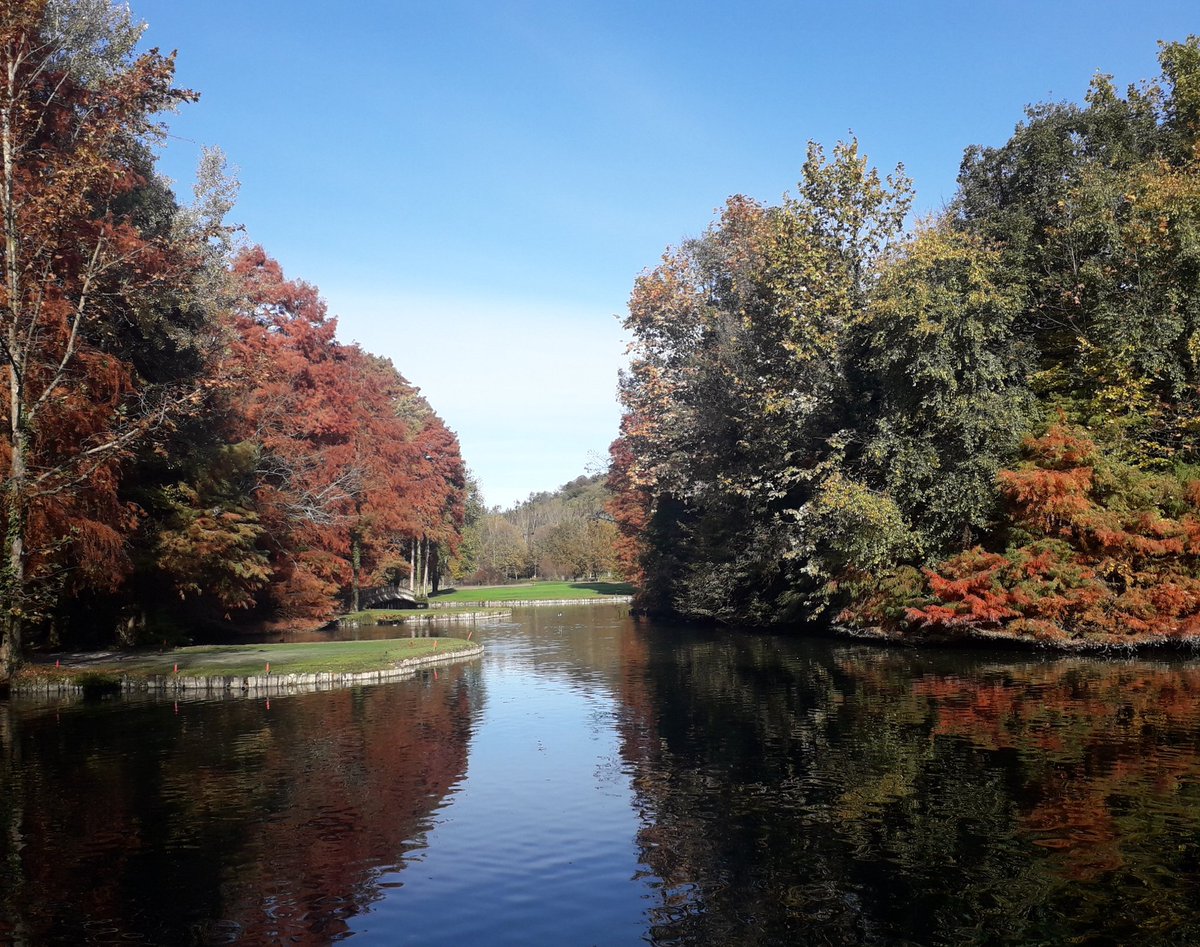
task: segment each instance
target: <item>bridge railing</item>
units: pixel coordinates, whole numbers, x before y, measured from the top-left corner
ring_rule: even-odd
[[[415,604],[427,601],[426,597],[419,595],[409,587],[398,584],[393,584],[372,589],[368,589],[360,591],[360,605],[364,608],[369,608],[385,602],[406,601]]]

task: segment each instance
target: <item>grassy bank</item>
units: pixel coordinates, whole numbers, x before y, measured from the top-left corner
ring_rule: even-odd
[[[434,654],[450,654],[473,646],[464,639],[431,637],[358,641],[191,647],[162,652],[121,654],[111,653],[60,656],[61,667],[54,667],[53,660],[29,665],[20,674],[27,678],[90,681],[107,677],[171,675],[177,672],[180,676],[201,677],[262,675],[270,664],[270,674],[355,673],[389,669],[398,661]]]
[[[440,608],[434,611],[427,608],[409,609],[369,609],[348,613],[339,618],[340,622],[357,622],[367,624],[402,624],[409,621],[420,621],[451,620],[456,618],[477,617],[502,617],[512,612],[508,609],[482,608],[464,605]]]
[[[480,587],[449,591],[430,598],[437,603],[452,602],[549,601],[575,599],[589,599],[633,595],[633,588],[629,584],[617,582],[583,582],[544,581],[509,585]]]

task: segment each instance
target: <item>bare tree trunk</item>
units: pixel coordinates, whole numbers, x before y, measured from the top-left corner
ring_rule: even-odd
[[[359,574],[361,566],[361,533],[356,529],[351,531],[351,562],[352,570],[350,611],[355,612],[360,611],[360,583]]]
[[[28,439],[25,431],[22,338],[18,328],[21,305],[20,243],[17,222],[13,116],[17,66],[10,51],[4,66],[6,75],[5,100],[0,108],[0,147],[3,163],[3,181],[0,187],[4,225],[4,249],[3,288],[6,298],[8,328],[5,339],[10,405],[9,430],[10,461],[7,482],[4,487],[7,524],[4,540],[3,561],[6,614],[3,618],[3,636],[0,642],[0,680],[8,680],[20,662],[22,647],[22,600],[25,589],[25,499]]]
[[[428,552],[428,538],[423,538],[421,593],[424,596],[428,594],[429,571]]]
[[[414,536],[410,543],[410,574],[409,589],[415,592],[416,562],[416,540]]]
[[[0,682],[8,681],[20,665],[22,656],[23,602],[25,587],[24,515],[22,491],[24,475],[24,453],[14,445],[6,500],[8,523],[5,538],[5,559],[1,567],[5,574],[0,588],[5,594],[2,635],[0,639]]]
[[[14,381],[9,388],[13,393],[13,406],[10,413],[11,429],[10,441],[11,449],[8,482],[5,489],[5,512],[7,523],[3,564],[4,580],[0,585],[5,595],[6,612],[3,616],[3,637],[0,641],[0,680],[8,679],[20,664],[22,653],[23,607],[26,588],[26,556],[25,545],[26,515],[24,495],[26,475],[27,436],[24,430],[19,404],[19,385]],[[10,377],[16,374],[10,365]]]
[[[2,639],[0,637],[0,693],[9,683],[13,675],[19,667],[21,662],[22,632],[21,617],[10,612],[4,616]]]

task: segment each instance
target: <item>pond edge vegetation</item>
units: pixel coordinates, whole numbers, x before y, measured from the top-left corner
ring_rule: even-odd
[[[827,627],[909,643],[1009,641],[1063,650],[1141,649],[1200,641],[1200,39],[1160,44],[1161,77],[1118,91],[1109,76],[1096,75],[1083,102],[1032,105],[1005,145],[966,149],[956,197],[943,212],[906,230],[913,190],[901,167],[885,179],[850,140],[827,152],[811,143],[798,188],[773,207],[735,195],[704,234],[671,249],[635,282],[625,326],[634,340],[621,382],[622,432],[612,446],[609,482],[623,570],[638,586],[637,608],[648,615],[775,628]]]
[[[190,201],[156,170],[157,149],[167,136],[166,116],[198,95],[175,84],[175,56],[140,48],[144,27],[124,3],[20,0],[0,16],[0,202],[4,207],[0,245],[0,413],[0,684],[19,669],[29,651],[115,644],[128,648],[186,640],[197,627],[213,634],[318,628],[347,607],[357,611],[363,589],[400,581],[424,596],[459,550],[467,476],[456,435],[390,361],[337,339],[337,322],[313,285],[290,276],[230,219],[240,185],[218,149],[204,149]]]

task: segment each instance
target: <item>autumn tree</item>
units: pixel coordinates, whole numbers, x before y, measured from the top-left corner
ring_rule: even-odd
[[[911,534],[910,556],[919,559],[970,546],[995,530],[1002,516],[995,482],[998,469],[1015,460],[1022,436],[1036,424],[1037,410],[1028,386],[1015,326],[1024,302],[1021,292],[1003,279],[999,252],[974,235],[958,232],[942,221],[926,223],[885,261],[868,303],[854,327],[851,388],[859,393],[853,419],[864,443],[859,459],[860,481],[895,503]]]
[[[287,621],[321,620],[331,615],[342,594],[354,609],[363,583],[383,583],[404,576],[416,586],[432,584],[427,571],[436,573],[441,549],[456,549],[461,525],[465,476],[456,438],[390,362],[336,341],[336,323],[313,285],[285,278],[279,264],[258,247],[240,253],[233,267],[245,290],[226,373],[240,381],[240,394],[234,408],[236,438],[251,445],[258,460],[253,502],[270,540],[273,575],[269,589],[278,618]]]
[[[1078,422],[1103,429],[1106,443],[1137,464],[1197,459],[1200,316],[1197,309],[1197,167],[1198,40],[1193,37],[1184,42],[1161,44],[1162,77],[1119,92],[1105,75],[1095,77],[1083,104],[1058,103],[1032,107],[1010,140],[997,148],[972,147],[965,154],[954,211],[956,224],[1002,250],[1001,277],[1027,300],[1013,327],[1025,349],[1026,369],[1032,389]]]
[[[611,521],[599,518],[572,518],[544,528],[535,535],[532,552],[537,562],[537,574],[542,577],[565,579],[597,579],[612,572],[616,565],[615,552],[616,527]]]
[[[519,529],[499,514],[489,514],[483,518],[480,527],[477,577],[485,581],[511,580],[522,574],[527,561],[527,548]]]
[[[875,261],[898,236],[909,201],[908,184],[900,173],[885,181],[852,142],[840,144],[829,158],[812,144],[796,194],[772,208],[743,197],[732,198],[707,234],[665,254],[662,264],[636,281],[625,325],[633,336],[631,365],[622,380],[623,436],[613,450],[617,480],[638,493],[625,504],[625,512],[644,510],[639,571],[645,575],[644,604],[652,608],[713,616],[764,619],[794,607],[820,584],[808,570],[815,560],[800,553],[800,522],[819,487],[840,461],[839,434],[847,418],[846,362],[850,329],[863,309]],[[621,517],[627,532],[634,519]]]
[[[926,597],[910,603],[904,617],[912,625],[953,633],[998,630],[1047,642],[1090,640],[1132,644],[1200,633],[1200,480],[1142,471],[1103,455],[1087,434],[1059,424],[1026,443],[1027,461],[1000,474],[1000,489],[1011,511],[1015,540],[1000,554],[976,547],[926,570]]]
[[[531,577],[545,576],[560,578],[583,576],[610,571],[615,565],[612,544],[616,538],[608,528],[612,517],[605,509],[611,496],[606,474],[582,475],[554,490],[533,493],[503,512],[505,518],[519,529],[527,550],[522,574]]]
[[[173,195],[153,174],[150,146],[161,131],[156,116],[193,96],[172,85],[173,61],[155,51],[133,55],[139,29],[125,11],[98,0],[81,3],[17,0],[0,12],[0,209],[4,230],[0,264],[0,359],[6,382],[1,400],[8,420],[0,446],[0,471],[3,477],[3,642],[0,646],[0,676],[10,673],[21,654],[24,629],[45,618],[62,590],[115,584],[129,567],[122,538],[136,525],[138,511],[119,495],[121,471],[134,452],[203,400],[198,378],[212,333],[205,327],[209,314],[190,291],[205,261],[207,238],[204,226],[179,228]]]
[[[462,521],[463,467],[455,436],[391,363],[339,342],[315,288],[289,279],[258,249],[233,257],[231,228],[224,222],[238,187],[218,151],[205,149],[193,201],[184,205],[155,171],[153,147],[164,131],[160,116],[195,95],[173,86],[173,59],[154,51],[135,53],[141,30],[126,8],[104,0],[19,0],[0,11],[0,357],[5,434],[0,440],[0,626],[0,680],[10,677],[32,630],[55,642],[69,623],[108,630],[119,624],[127,644],[147,632],[154,610],[188,617],[324,617],[366,583],[420,568],[436,583],[440,557],[455,550]]]
[[[480,530],[483,518],[487,515],[487,509],[478,480],[468,469],[465,474],[464,512],[462,532],[458,552],[451,557],[447,563],[447,570],[451,578],[456,581],[462,581],[478,569],[481,546]]]
[[[612,518],[616,530],[613,546],[615,567],[628,582],[632,583],[640,596],[644,597],[647,589],[647,561],[654,552],[646,532],[649,524],[653,501],[653,495],[649,488],[634,479],[635,458],[631,446],[624,433],[633,420],[627,413],[621,420],[622,434],[610,444],[608,480],[612,493],[604,508]]]
[[[1054,640],[1128,641],[1195,634],[1192,483],[1200,454],[1200,151],[1200,39],[1161,45],[1162,77],[1119,92],[1105,75],[1095,78],[1083,102],[1034,106],[1004,145],[967,149],[955,198],[948,210],[901,237],[908,192],[901,181],[885,186],[849,144],[827,161],[812,151],[797,195],[774,208],[734,198],[707,234],[665,254],[662,265],[637,279],[626,324],[634,339],[621,393],[626,412],[612,452],[613,514],[622,530],[622,552],[647,608],[722,619],[776,622],[819,612],[900,632],[965,629]],[[1094,458],[1066,470],[1049,455],[1073,438]]]

